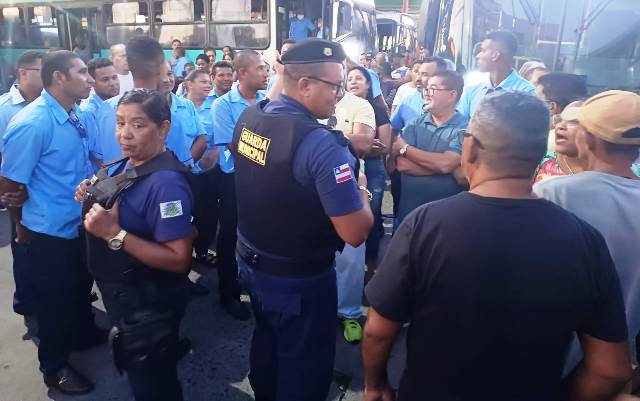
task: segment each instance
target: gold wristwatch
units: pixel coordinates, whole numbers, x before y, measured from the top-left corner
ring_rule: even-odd
[[[119,233],[108,241],[108,246],[110,250],[116,251],[120,250],[122,248],[125,236],[127,235],[127,231],[123,230],[120,230]]]

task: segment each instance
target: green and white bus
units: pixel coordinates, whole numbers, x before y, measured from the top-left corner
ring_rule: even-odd
[[[71,0],[37,1],[0,0],[0,72],[5,79],[2,84],[5,89],[14,62],[19,54],[28,49],[73,49],[73,38],[84,30],[88,33],[90,50],[95,55],[106,55],[110,44],[125,43],[132,35],[145,34],[155,38],[168,50],[173,39],[180,39],[193,60],[205,45],[220,49],[224,46],[230,46],[236,49],[255,49],[261,51],[270,61],[288,35],[290,19],[300,12],[313,21],[321,20],[323,26],[319,36],[342,43],[350,56],[357,60],[361,52],[377,50],[377,32],[374,0],[167,0],[119,1]]]
[[[640,0],[424,0],[420,36],[424,45],[434,53],[452,58],[459,65],[471,71],[475,66],[474,54],[478,44],[486,33],[492,30],[503,29],[513,31],[520,41],[518,64],[533,59],[543,61],[551,70],[568,72],[585,75],[593,92],[611,88],[638,90],[640,86]]]

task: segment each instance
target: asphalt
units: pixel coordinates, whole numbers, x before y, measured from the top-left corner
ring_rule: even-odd
[[[249,367],[249,349],[254,321],[242,322],[236,321],[224,313],[217,302],[217,272],[211,268],[196,266],[190,277],[212,290],[209,296],[191,299],[181,329],[182,335],[192,339],[193,349],[179,364],[179,373],[186,401],[253,401],[253,394],[247,378]],[[117,373],[106,345],[85,352],[72,354],[71,363],[95,383],[96,389],[88,395],[70,397],[47,389],[38,370],[36,345],[26,333],[23,317],[12,312],[12,297],[14,288],[10,247],[10,229],[8,213],[4,212],[0,214],[0,401],[126,401],[133,400],[125,377]],[[336,382],[332,383],[328,400],[356,401],[362,398],[362,369],[360,344],[350,345],[343,339],[341,327],[336,323],[337,350],[335,364],[336,375],[348,378],[349,386],[344,395],[339,391]],[[397,384],[404,361],[404,340],[406,334],[404,330],[396,343],[389,366],[391,384]],[[97,324],[107,327],[103,304],[99,299],[95,304]],[[390,211],[390,201],[386,195],[383,211]],[[383,242],[383,250],[388,240],[388,236]],[[388,220],[385,224],[388,232],[389,226]]]

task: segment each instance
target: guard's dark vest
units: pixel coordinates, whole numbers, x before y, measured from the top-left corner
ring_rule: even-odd
[[[110,209],[123,192],[137,181],[157,171],[166,170],[171,170],[184,173],[189,180],[189,170],[180,162],[171,151],[166,151],[140,166],[129,169],[113,176],[109,176],[109,169],[124,166],[128,158],[118,160],[107,165],[97,173],[88,187],[86,199],[83,203],[83,217],[91,207],[96,202],[106,209]],[[88,268],[96,280],[110,282],[120,282],[134,276],[156,277],[160,279],[173,277],[174,273],[168,273],[146,267],[144,264],[123,251],[114,251],[108,248],[107,242],[85,231]]]
[[[238,231],[254,246],[256,251],[298,262],[326,262],[328,267],[333,260],[336,250],[342,249],[344,243],[337,234],[319,199],[317,192],[298,183],[292,170],[293,158],[297,148],[306,135],[318,128],[329,129],[303,113],[289,113],[285,114],[265,113],[262,108],[269,102],[266,100],[244,110],[234,131],[233,145],[238,214]],[[349,141],[338,131],[333,131],[336,140],[340,145],[350,149]],[[358,173],[356,165],[355,180]]]

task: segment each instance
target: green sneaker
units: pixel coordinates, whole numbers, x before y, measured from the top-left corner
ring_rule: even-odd
[[[344,329],[343,333],[345,340],[349,343],[354,344],[359,343],[362,339],[362,328],[358,320],[354,319],[344,319],[343,322]]]

